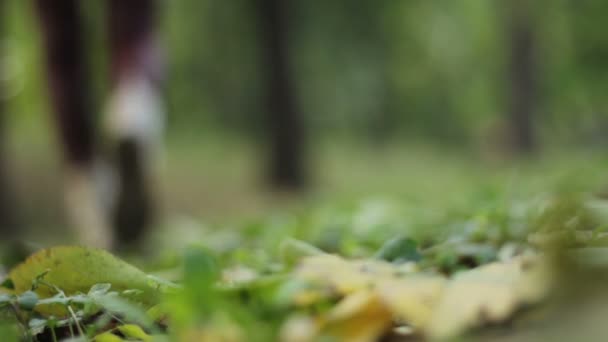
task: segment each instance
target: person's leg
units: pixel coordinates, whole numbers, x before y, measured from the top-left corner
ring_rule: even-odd
[[[115,151],[119,186],[117,199],[114,208],[114,227],[120,244],[131,245],[139,240],[150,223],[152,211],[150,168],[161,141],[164,119],[161,97],[162,69],[162,58],[155,30],[158,8],[155,0],[109,0],[109,29],[111,72],[111,94],[109,110],[109,131]]]
[[[87,76],[84,40],[84,31],[79,10],[80,0],[35,0],[36,9],[40,20],[52,106],[67,168],[66,176],[67,186],[66,192],[67,208],[77,230],[79,241],[86,244],[106,248],[110,247],[112,242],[112,232],[108,227],[95,182],[95,142],[94,113],[90,99],[90,82]]]

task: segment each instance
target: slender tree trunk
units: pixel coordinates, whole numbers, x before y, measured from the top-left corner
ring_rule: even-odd
[[[538,88],[537,77],[538,73],[536,55],[536,40],[532,10],[532,5],[525,0],[508,0],[507,32],[509,48],[508,72],[509,88],[509,111],[512,133],[512,141],[515,151],[520,154],[528,154],[534,152],[537,148],[534,126],[534,117],[537,107],[538,97]]]
[[[374,112],[369,114],[371,118],[368,129],[372,142],[376,144],[378,147],[387,145],[394,136],[396,126],[394,100],[393,88],[391,83],[389,66],[386,58],[383,58],[384,64],[377,66],[380,80],[378,86],[378,105],[374,108]]]
[[[293,75],[290,68],[289,47],[289,0],[256,0],[261,32],[261,47],[265,69],[268,122],[270,145],[270,180],[275,187],[286,189],[298,189],[305,185],[304,154],[304,129],[301,114],[297,104]]]
[[[4,89],[5,84],[0,83],[0,190],[0,230],[1,240],[14,237],[18,233],[16,217],[14,206],[14,198],[12,188],[10,184],[6,159],[6,124],[5,99],[6,89]],[[0,41],[4,38],[5,22],[5,18],[4,11],[6,4],[4,0],[0,0]],[[2,61],[2,55],[0,55],[0,64]],[[4,66],[0,65],[0,71]],[[5,52],[0,50],[0,54]]]
[[[3,94],[0,94],[0,190],[0,240],[13,237],[18,233],[18,223],[16,219],[13,188],[10,184],[7,162],[6,161],[6,145],[5,108],[2,99]]]

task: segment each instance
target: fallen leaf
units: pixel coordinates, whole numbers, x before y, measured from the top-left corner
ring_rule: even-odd
[[[136,339],[141,341],[148,342],[152,341],[152,337],[145,332],[140,326],[133,324],[125,324],[117,327],[118,330],[126,337],[130,339]]]
[[[547,274],[538,268],[545,267],[543,263],[536,259],[520,257],[504,263],[493,263],[471,270],[459,273],[446,284],[446,288],[438,303],[437,307],[424,331],[429,337],[441,339],[458,335],[470,328],[488,323],[499,323],[510,317],[516,310],[524,305],[538,302],[548,291],[549,282],[540,275]]]
[[[338,341],[351,342],[373,342],[378,340],[392,325],[392,314],[385,306],[374,291],[359,291],[346,297],[331,310],[326,317],[326,321],[322,326],[320,334],[330,336],[334,338]]]
[[[425,326],[430,319],[445,286],[446,280],[444,277],[437,275],[429,275],[419,274],[397,279],[386,280],[381,282],[377,285],[377,292],[385,306],[391,311],[395,318],[406,323],[411,326],[417,328]]]
[[[48,298],[56,294],[56,289],[45,284],[49,284],[63,290],[67,296],[77,293],[87,293],[95,284],[111,284],[112,291],[138,290],[133,293],[133,298],[141,302],[151,304],[157,302],[160,293],[153,282],[144,272],[103,250],[90,248],[61,246],[42,250],[30,256],[22,263],[18,265],[10,271],[9,277],[14,285],[14,293],[22,293],[31,289],[33,284],[40,275],[44,274],[43,278],[44,284],[40,284],[35,290],[40,298]]]

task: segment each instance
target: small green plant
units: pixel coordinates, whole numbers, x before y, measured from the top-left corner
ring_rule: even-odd
[[[398,204],[376,202],[336,209],[328,207],[291,217],[282,216],[247,224],[239,234],[210,230],[199,246],[190,246],[169,259],[171,281],[150,275],[104,251],[80,247],[55,247],[37,252],[8,272],[0,288],[0,328],[6,341],[190,341],[375,341],[381,338],[441,338],[457,336],[516,319],[522,310],[540,310],[560,278],[557,272],[571,272],[573,265],[597,268],[605,267],[605,231],[600,207],[587,205],[584,201],[558,197],[529,201],[508,201],[486,197],[472,204],[470,212],[459,210],[429,219],[423,212],[417,218],[411,210],[395,210]],[[568,243],[546,244],[544,239],[556,236],[569,236]]]

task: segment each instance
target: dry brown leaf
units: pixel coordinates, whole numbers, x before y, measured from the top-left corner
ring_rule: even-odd
[[[307,281],[318,284],[324,284],[333,288],[338,294],[343,295],[352,293],[356,291],[369,288],[382,280],[395,278],[406,272],[414,272],[410,269],[405,270],[385,261],[371,259],[369,260],[346,260],[334,255],[320,255],[303,259],[301,265],[296,269],[295,277]]]
[[[333,337],[339,341],[350,342],[371,342],[375,341],[385,333],[392,325],[392,315],[374,291],[359,291],[346,297],[335,307],[330,311],[326,318],[326,322],[323,324],[321,333]]]
[[[457,275],[447,283],[445,290],[429,323],[425,328],[426,334],[432,338],[446,338],[460,334],[470,328],[487,323],[496,323],[506,320],[521,306],[538,301],[548,292],[547,281],[542,279],[542,274],[547,274],[538,267],[545,267],[542,262],[528,258],[519,258],[503,263],[492,263]]]
[[[318,334],[320,327],[319,322],[311,317],[304,315],[295,315],[291,317],[284,323],[280,333],[280,341],[287,342],[312,342]]]
[[[376,290],[382,301],[389,309],[396,319],[406,322],[409,325],[416,328],[421,327],[426,325],[430,319],[440,297],[446,282],[445,278],[441,276],[429,275],[413,275],[406,278],[386,280],[379,283]]]

